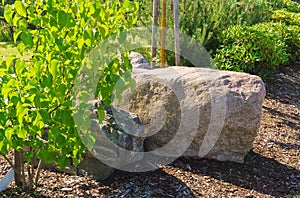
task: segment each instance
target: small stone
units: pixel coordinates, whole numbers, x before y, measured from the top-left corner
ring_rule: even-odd
[[[129,56],[129,59],[133,67],[133,69],[138,68],[147,69],[151,69],[151,67],[148,61],[139,53],[135,52],[131,52]]]
[[[72,191],[74,189],[70,188],[62,188],[61,191]]]

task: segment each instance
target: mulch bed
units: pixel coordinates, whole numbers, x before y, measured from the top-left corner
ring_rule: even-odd
[[[16,188],[13,182],[6,191],[0,193],[0,197],[249,197],[296,197],[300,197],[300,76],[300,64],[296,64],[291,66],[284,66],[278,69],[276,73],[272,75],[266,84],[267,94],[263,106],[263,115],[260,130],[256,138],[253,149],[246,157],[244,165],[231,162],[220,162],[213,160],[179,158],[171,164],[162,167],[155,171],[143,173],[128,173],[120,171],[108,180],[103,182],[99,182],[88,176],[83,177],[42,170],[40,183],[35,192],[22,192]],[[9,166],[1,157],[0,162],[0,178],[9,170]]]

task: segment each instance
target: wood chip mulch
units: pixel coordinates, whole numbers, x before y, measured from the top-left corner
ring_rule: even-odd
[[[107,181],[101,182],[95,181],[92,177],[84,176],[77,176],[43,170],[41,174],[40,183],[35,192],[22,192],[16,188],[14,182],[4,192],[0,193],[0,197],[121,197],[246,197],[250,198],[259,197],[300,197],[300,76],[300,64],[296,64],[291,66],[284,66],[278,69],[276,73],[272,75],[266,84],[267,94],[263,104],[263,115],[260,130],[256,138],[253,149],[246,157],[244,165],[231,162],[220,162],[213,160],[179,158],[171,164],[162,167],[156,171],[143,173],[128,173],[119,171]],[[3,158],[0,158],[0,179],[10,168]]]

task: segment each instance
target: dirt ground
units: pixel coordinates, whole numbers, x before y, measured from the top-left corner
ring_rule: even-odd
[[[14,182],[11,184],[8,189],[0,193],[0,197],[246,197],[250,198],[255,197],[300,197],[300,64],[296,64],[291,66],[283,66],[272,75],[266,84],[267,94],[263,106],[263,115],[260,130],[256,138],[253,149],[246,157],[244,165],[231,162],[219,162],[214,160],[200,159],[193,159],[179,158],[171,164],[162,167],[156,171],[143,173],[127,173],[119,171],[115,175],[105,182],[99,182],[90,177],[82,177],[43,170],[41,176],[40,184],[35,192],[22,192],[15,188]],[[2,157],[0,160],[0,178],[9,170],[9,166]]]

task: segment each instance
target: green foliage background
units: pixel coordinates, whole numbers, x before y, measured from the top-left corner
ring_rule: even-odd
[[[273,10],[267,21],[268,22],[259,23],[252,26],[232,26],[226,30],[222,31],[218,39],[221,44],[215,55],[215,61],[217,68],[221,69],[237,71],[242,71],[261,76],[265,80],[267,80],[268,75],[281,65],[288,64],[292,64],[295,62],[300,61],[300,15],[300,5],[289,1],[288,5],[288,9],[283,6],[278,10]],[[290,10],[296,11],[292,13]]]
[[[187,1],[179,0],[179,12],[180,28],[181,32],[190,36],[203,45],[212,55],[215,59],[216,67],[221,69],[245,72],[260,75],[264,79],[280,65],[288,63],[288,61],[299,61],[299,20],[300,5],[290,0],[230,0],[226,1],[218,0],[203,0]],[[148,1],[144,5],[145,10],[141,14],[138,25],[151,25],[152,14],[150,9],[145,9],[152,6],[152,1]],[[172,5],[168,5],[168,27],[173,28],[172,9]],[[167,59],[168,65],[174,65],[174,52],[167,52]],[[139,50],[149,61],[151,58],[149,49],[141,49]],[[181,64],[187,66],[194,66],[182,57]],[[182,46],[182,50],[194,51],[188,45]],[[159,51],[157,59],[159,59]]]

